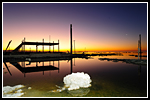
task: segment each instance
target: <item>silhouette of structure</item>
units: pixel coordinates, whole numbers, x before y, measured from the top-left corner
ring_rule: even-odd
[[[70,53],[72,56],[72,24],[70,24]]]
[[[139,60],[139,56],[141,60],[141,34],[139,34],[138,47],[138,58]]]
[[[12,41],[13,40],[10,40],[6,48],[5,52],[6,52],[9,46]]]
[[[75,53],[75,39],[74,41],[74,55]]]
[[[59,45],[59,43],[53,43],[55,42],[51,43],[44,43],[44,39],[43,38],[43,42],[27,42],[23,41],[20,45],[13,50],[13,52],[17,52],[22,46],[23,44],[24,46],[24,52],[25,50],[25,45],[36,45],[36,53],[38,50],[37,46],[42,45],[43,45],[43,53],[44,51],[44,45],[52,46],[57,45]]]

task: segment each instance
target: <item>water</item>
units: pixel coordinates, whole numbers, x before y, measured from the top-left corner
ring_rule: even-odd
[[[29,67],[43,66],[43,65],[48,67],[50,65],[57,67],[60,70],[49,70],[33,72],[32,71],[31,69],[29,73],[20,72],[19,67],[17,69],[15,66],[8,62],[5,64],[8,66],[8,70],[6,67],[4,63],[3,64],[3,86],[8,86],[6,85],[12,86],[20,84],[25,85],[25,88],[22,90],[26,93],[22,96],[25,97],[76,97],[80,96],[85,97],[146,97],[147,95],[147,66],[143,66],[124,63],[122,62],[102,61],[98,60],[99,56],[93,56],[92,59],[73,58],[71,62],[71,60],[50,61],[40,62],[34,62],[29,65],[28,66],[29,62],[19,62],[17,63],[26,68]],[[92,86],[88,88],[85,88],[71,91],[65,90],[61,92],[55,92],[53,93],[48,91],[50,91],[55,89],[59,89],[54,85],[63,86],[63,78],[64,77],[72,72],[84,72],[89,74],[92,80]],[[129,58],[134,59],[136,57],[124,55],[126,56],[106,56],[104,57],[111,58]],[[33,89],[28,89],[28,87],[30,87]],[[147,59],[145,58],[143,57],[143,59]]]

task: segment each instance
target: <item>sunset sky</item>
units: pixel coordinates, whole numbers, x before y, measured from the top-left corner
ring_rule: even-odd
[[[70,24],[72,24],[73,41],[75,39],[75,44],[76,50],[80,51],[84,51],[86,47],[86,51],[110,51],[133,50],[137,50],[138,44],[139,34],[141,34],[142,46],[142,50],[147,50],[147,3],[3,3],[3,50],[5,50],[10,40],[12,40],[10,45],[10,49],[14,49],[20,44],[24,37],[26,38],[26,41],[35,42],[42,42],[43,37],[45,42],[49,42],[49,35],[51,43],[53,41],[57,43],[59,38],[60,44],[60,51],[65,51],[70,50]],[[25,46],[27,50],[31,47],[31,50],[35,50],[36,46]],[[55,46],[55,50],[57,50],[58,46]],[[42,49],[42,46],[40,47],[37,49]],[[45,49],[49,49],[48,45]]]

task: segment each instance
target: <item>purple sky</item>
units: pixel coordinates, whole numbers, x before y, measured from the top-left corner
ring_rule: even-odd
[[[76,40],[76,49],[80,50],[84,50],[86,46],[86,51],[99,50],[136,50],[138,45],[137,44],[139,33],[142,37],[142,49],[147,49],[147,3],[3,3],[3,49],[5,49],[9,41],[12,40],[12,42],[9,47],[13,49],[20,44],[24,37],[26,37],[26,41],[42,41],[43,37],[45,42],[49,42],[49,35],[51,36],[50,40],[56,42],[60,39],[60,50],[69,50],[70,46],[70,23],[73,27],[73,40]],[[25,48],[30,49],[30,45]],[[34,49],[36,47],[31,47]]]

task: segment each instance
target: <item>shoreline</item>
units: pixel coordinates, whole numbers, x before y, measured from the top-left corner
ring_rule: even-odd
[[[133,59],[124,59],[110,58],[97,58],[100,60],[104,61],[104,60],[116,62],[121,61],[127,63],[139,65],[147,65],[147,60]]]
[[[91,56],[108,56],[115,55],[119,55],[118,53],[116,54],[116,53],[100,54],[83,54],[85,53],[81,54],[77,54],[61,53],[32,53],[28,54],[17,54],[3,55],[3,62],[13,62],[26,61],[26,57],[28,60],[28,58],[32,59],[31,61],[35,60],[35,61],[39,60],[37,61],[43,60],[41,61],[46,60],[69,60],[73,58],[83,58],[88,59],[90,55]]]

